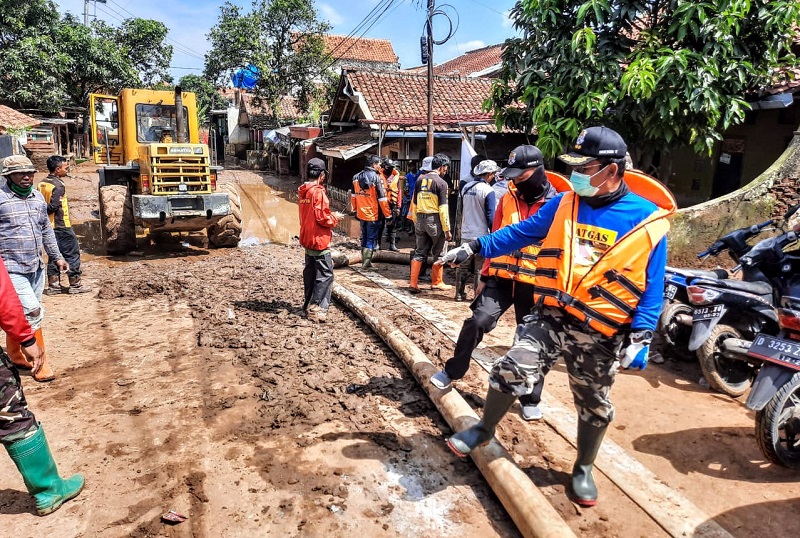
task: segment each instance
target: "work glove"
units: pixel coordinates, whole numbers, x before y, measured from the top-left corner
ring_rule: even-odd
[[[452,266],[459,265],[466,261],[469,257],[473,255],[474,253],[469,243],[465,243],[458,247],[447,251],[437,263],[442,264],[451,264]]]
[[[643,370],[645,369],[649,359],[649,349],[653,336],[653,331],[649,330],[633,330],[628,336],[628,341],[627,345],[623,350],[622,356],[620,360],[620,364],[622,368],[627,368]]]

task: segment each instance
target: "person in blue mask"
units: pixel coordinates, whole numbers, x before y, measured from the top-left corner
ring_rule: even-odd
[[[503,255],[540,241],[534,281],[534,310],[517,328],[512,348],[492,366],[483,417],[479,423],[448,438],[448,447],[463,458],[477,447],[490,441],[500,420],[519,396],[531,393],[545,365],[563,356],[568,371],[570,387],[578,414],[577,457],[571,476],[570,493],[578,505],[591,506],[597,503],[597,490],[591,470],[615,410],[609,395],[619,367],[644,369],[648,359],[649,347],[661,309],[667,252],[666,234],[676,206],[673,196],[660,182],[641,173],[624,172],[627,146],[620,135],[608,127],[591,127],[580,133],[570,152],[558,158],[573,168],[570,179],[574,192],[559,193],[531,217],[447,252],[439,263],[458,264],[477,251],[487,258]]]

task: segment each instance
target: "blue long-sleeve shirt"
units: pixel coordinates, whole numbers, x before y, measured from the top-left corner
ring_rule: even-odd
[[[578,226],[583,225],[587,228],[613,239],[608,246],[614,243],[652,214],[657,208],[655,204],[633,193],[629,193],[613,203],[599,208],[593,208],[579,198],[578,217]],[[521,222],[501,229],[491,234],[478,239],[481,245],[480,253],[488,258],[504,255],[544,239],[548,232],[563,196],[562,192],[542,206],[536,214]],[[645,289],[632,319],[632,329],[641,330],[655,330],[661,309],[663,297],[665,268],[667,259],[667,242],[665,237],[655,246],[650,255],[647,268]]]

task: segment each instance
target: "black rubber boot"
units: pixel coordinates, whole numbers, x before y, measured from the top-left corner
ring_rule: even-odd
[[[597,501],[598,494],[592,473],[593,465],[607,429],[607,425],[598,427],[578,419],[577,448],[578,452],[576,462],[573,469],[571,481],[572,492],[576,503],[582,506],[594,506]]]
[[[399,250],[396,245],[396,231],[395,231],[391,233],[387,233],[387,236],[389,244],[388,250],[396,252]]]
[[[447,441],[448,447],[460,457],[466,457],[474,449],[490,441],[494,435],[496,426],[506,413],[517,398],[516,396],[498,391],[490,387],[487,393],[483,417],[477,424],[450,437]]]

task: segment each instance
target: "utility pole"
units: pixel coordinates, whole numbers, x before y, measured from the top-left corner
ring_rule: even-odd
[[[434,72],[433,67],[434,63],[433,58],[433,15],[435,8],[435,0],[428,0],[427,5],[428,10],[427,19],[427,50],[428,54],[427,73],[427,92],[428,104],[427,117],[427,155],[431,157],[434,153],[434,136],[433,113],[433,92]]]
[[[95,2],[95,18],[96,16],[96,5],[99,1],[99,3],[106,4],[108,0],[84,0],[84,25],[89,27],[89,2],[91,1]]]

